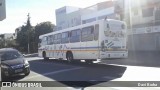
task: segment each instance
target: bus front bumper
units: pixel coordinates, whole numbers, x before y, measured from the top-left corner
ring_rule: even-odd
[[[101,52],[100,55],[100,59],[113,58],[128,58],[128,52],[124,51],[123,52],[121,51],[114,51],[110,52]]]

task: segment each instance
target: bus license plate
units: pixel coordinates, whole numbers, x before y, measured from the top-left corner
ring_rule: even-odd
[[[15,70],[15,73],[18,73],[23,71],[23,69],[19,69]]]

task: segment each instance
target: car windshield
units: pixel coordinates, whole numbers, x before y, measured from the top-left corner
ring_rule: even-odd
[[[19,52],[15,51],[10,51],[3,53],[1,56],[1,60],[3,61],[16,59],[22,57],[22,56]]]

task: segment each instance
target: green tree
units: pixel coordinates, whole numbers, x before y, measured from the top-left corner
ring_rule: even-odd
[[[28,38],[27,30],[26,26],[23,25],[21,28],[21,31],[18,32],[17,35],[16,41],[19,47],[16,48],[22,52],[27,52]]]
[[[18,47],[16,48],[22,52],[34,53],[38,51],[38,45],[39,37],[40,35],[48,33],[53,32],[53,30],[55,27],[55,25],[50,22],[43,22],[39,24],[38,24],[34,27],[32,26],[30,22],[30,17],[28,13],[27,17],[28,16],[26,25],[24,25],[22,26],[20,31],[18,32],[16,42]]]
[[[0,39],[0,48],[4,48],[6,46],[4,45],[5,43],[3,39]]]
[[[34,47],[30,44],[35,40],[33,40],[34,38],[34,30],[30,23],[30,17],[28,13],[27,18],[28,16],[26,25],[24,25],[21,27],[21,31],[18,32],[16,41],[19,47],[17,48],[21,51],[26,53],[28,53],[26,52],[31,53],[35,51],[31,49]]]
[[[48,21],[47,22],[43,22],[36,25],[34,29],[35,29],[35,46],[36,52],[38,49],[39,36],[47,33],[53,32],[53,31],[55,27],[55,25]]]

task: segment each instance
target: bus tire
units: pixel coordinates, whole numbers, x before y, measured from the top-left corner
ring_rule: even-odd
[[[46,57],[46,53],[45,50],[42,54],[42,55],[44,59],[44,60],[48,60],[50,58]]]
[[[73,54],[71,52],[67,52],[67,53],[66,57],[68,62],[72,62],[73,60]]]
[[[86,60],[84,61],[88,64],[93,64],[93,60]]]

